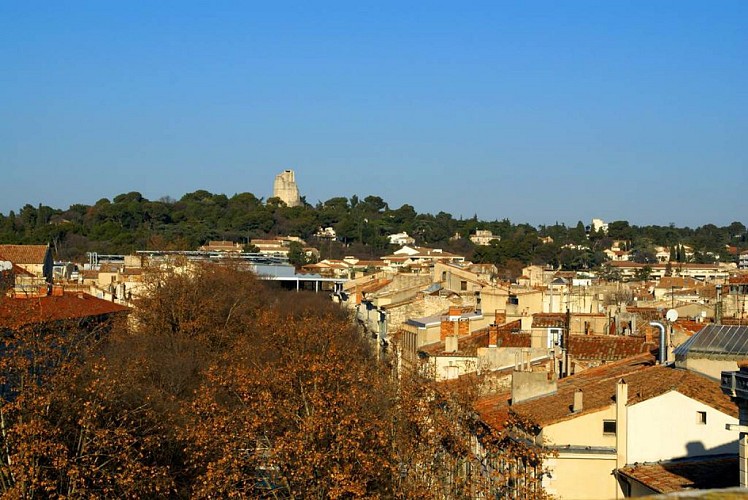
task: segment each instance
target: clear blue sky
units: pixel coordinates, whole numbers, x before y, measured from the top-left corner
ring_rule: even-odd
[[[736,219],[748,224],[748,1],[578,1],[396,2],[100,1],[2,1],[0,10],[0,213],[38,202],[60,208],[136,190],[152,200],[202,189],[228,195],[248,191],[268,198],[276,172],[295,168],[301,191],[312,204],[337,196],[378,194],[395,207],[409,202],[420,212],[448,211],[456,217],[504,218],[533,224],[624,219],[636,224],[725,225]]]

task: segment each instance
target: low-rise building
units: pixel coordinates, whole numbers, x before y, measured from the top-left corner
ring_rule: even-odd
[[[16,245],[4,244],[0,246],[0,261],[8,261],[31,274],[37,277],[43,278],[50,283],[53,281],[53,258],[51,249],[49,245]]]
[[[391,245],[397,245],[401,246],[406,245],[411,245],[415,243],[415,239],[408,235],[407,232],[400,232],[402,233],[391,234],[387,236],[388,240]]]
[[[500,242],[500,236],[496,235],[493,235],[492,231],[488,230],[476,230],[474,234],[470,236],[470,241],[477,245],[485,246],[490,245],[491,241],[495,240]]]
[[[648,353],[586,370],[576,375],[557,380],[551,373],[516,371],[511,394],[491,394],[479,399],[477,408],[485,424],[505,432],[509,414],[528,424],[524,429],[535,429],[529,436],[535,444],[555,453],[542,464],[549,471],[543,478],[543,485],[546,492],[559,498],[585,499],[618,498],[631,495],[635,488],[629,480],[631,465],[685,459],[705,459],[737,453],[736,437],[725,425],[737,423],[737,407],[721,392],[718,382],[690,371],[655,364],[655,357]]]

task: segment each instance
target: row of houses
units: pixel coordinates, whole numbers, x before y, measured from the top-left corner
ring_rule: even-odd
[[[736,484],[739,463],[736,433],[725,428],[740,424],[736,404],[720,390],[720,372],[735,369],[737,360],[747,357],[748,333],[745,326],[720,324],[724,298],[715,293],[712,302],[701,304],[678,300],[682,308],[698,305],[713,309],[710,314],[694,316],[664,314],[675,307],[675,289],[709,300],[716,283],[689,277],[640,284],[641,290],[625,284],[595,284],[582,277],[531,265],[523,270],[523,277],[515,283],[499,281],[492,266],[474,265],[450,253],[406,247],[392,255],[378,271],[373,262],[348,259],[349,270],[361,269],[361,276],[342,280],[332,295],[342,306],[350,308],[362,328],[397,370],[415,370],[441,384],[479,382],[481,390],[475,408],[480,424],[550,452],[542,470],[534,471],[546,491],[560,498],[614,498]],[[77,281],[91,280],[90,289],[110,294],[104,300],[44,279],[48,247],[42,260],[27,268],[8,259],[8,271],[46,280],[36,293],[5,294],[0,309],[19,321],[19,303],[29,307],[27,316],[44,322],[88,317],[101,318],[126,314],[128,309],[117,303],[138,288],[118,288],[123,282],[137,283],[142,275],[142,256],[82,271]],[[744,277],[732,276],[722,283],[726,295],[746,293]],[[526,423],[522,429],[512,427],[515,420]],[[59,318],[49,311],[69,311]],[[0,246],[0,257],[12,251]]]
[[[730,275],[725,266],[683,265],[683,274],[635,284],[594,282],[586,277],[530,265],[515,283],[500,282],[489,268],[475,267],[463,260],[418,261],[418,272],[380,272],[350,280],[343,285],[346,294],[335,298],[353,309],[361,326],[400,370],[415,370],[444,384],[479,383],[481,394],[475,408],[482,426],[524,440],[548,453],[544,468],[537,473],[545,491],[558,498],[625,498],[692,489],[738,486],[738,434],[725,426],[738,424],[738,406],[719,388],[720,371],[735,369],[737,359],[748,356],[748,352],[729,352],[715,340],[741,336],[748,341],[748,327],[715,324],[726,301],[746,293],[742,275]],[[739,323],[745,316],[734,306],[729,319]],[[525,422],[534,432],[512,427],[514,421]]]

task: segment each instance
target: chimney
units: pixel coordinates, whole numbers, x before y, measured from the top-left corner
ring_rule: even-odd
[[[581,412],[583,409],[583,392],[581,388],[574,392],[574,394],[572,411],[575,413]]]
[[[494,323],[497,325],[502,325],[506,323],[506,310],[502,311],[496,310],[495,313],[495,318]]]
[[[664,325],[659,322],[655,321],[650,321],[649,325],[658,328],[660,331],[659,344],[659,348],[658,363],[667,363],[667,345],[666,330]]]
[[[459,351],[458,338],[456,335],[451,335],[446,337],[445,344],[445,353],[453,353]]]
[[[447,318],[442,318],[440,326],[440,341],[445,342],[447,337],[453,334],[453,330],[454,326],[452,322]]]
[[[463,335],[461,336],[467,335],[470,333],[469,326],[469,322],[468,318],[463,320],[458,320],[457,325],[458,335]]]
[[[624,467],[627,463],[627,413],[628,391],[628,386],[624,379],[621,379],[616,385],[616,464],[617,468]]]
[[[648,343],[653,343],[654,339],[653,330],[652,326],[648,326],[644,328],[645,337],[645,341]]]
[[[498,327],[494,326],[489,326],[489,332],[488,347],[498,347]]]

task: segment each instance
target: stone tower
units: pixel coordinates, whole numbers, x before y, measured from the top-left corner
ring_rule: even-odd
[[[275,177],[273,191],[273,197],[279,198],[286,203],[287,206],[292,207],[301,205],[301,201],[298,187],[295,181],[295,175],[293,170],[285,170]]]

